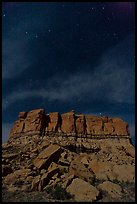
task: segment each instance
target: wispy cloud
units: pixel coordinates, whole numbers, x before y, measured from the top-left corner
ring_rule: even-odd
[[[11,21],[12,23],[3,24],[2,46],[2,77],[3,79],[7,79],[14,78],[21,74],[31,63],[30,59],[29,61],[29,56],[27,52],[29,43],[28,42],[29,39],[31,42],[32,37],[31,36],[27,36],[25,33],[27,30],[28,24],[25,17],[23,21],[16,22],[15,24],[14,19],[15,18],[11,19]]]
[[[2,72],[2,78],[5,79],[13,78],[21,74],[30,64],[30,63],[28,60],[26,50],[26,45],[25,40],[20,41],[19,39],[13,39],[9,38],[7,39],[3,39],[2,52]]]
[[[20,75],[26,69],[31,65],[34,63],[34,58],[32,61],[32,46],[30,51],[30,44],[34,41],[36,40],[36,36],[39,36],[39,32],[41,32],[41,36],[43,30],[47,31],[49,28],[48,22],[53,23],[51,22],[55,20],[54,13],[52,13],[52,9],[48,10],[49,14],[50,12],[51,18],[47,17],[47,23],[45,23],[45,18],[41,18],[41,15],[45,15],[45,11],[47,12],[47,8],[45,3],[45,7],[42,12],[38,12],[38,8],[36,3],[36,7],[33,7],[33,11],[29,11],[29,3],[25,10],[26,12],[24,15],[23,10],[23,9],[18,10],[20,17],[18,22],[15,13],[10,19],[9,21],[7,13],[6,17],[2,17],[7,19],[6,23],[3,23],[3,27],[2,29],[3,33],[2,38],[2,78],[5,79],[9,79],[14,78]],[[31,12],[34,12],[33,18],[31,15],[33,14]]]
[[[134,40],[134,36],[130,35],[119,44],[105,52],[102,56],[100,60],[100,64],[94,68],[94,72],[90,65],[82,65],[82,70],[84,70],[85,66],[88,66],[88,70],[92,70],[87,73],[83,72],[83,71],[75,73],[76,74],[66,76],[62,76],[56,75],[46,81],[48,81],[44,88],[30,89],[22,87],[22,91],[17,90],[13,92],[4,98],[3,99],[3,111],[18,100],[24,100],[28,98],[35,97],[40,97],[44,99],[64,101],[73,100],[73,98],[79,97],[84,101],[85,97],[94,100],[106,100],[109,102],[120,103],[125,102],[130,103],[134,103],[135,80],[134,73],[135,75],[134,58],[134,46],[133,42]],[[59,86],[55,87],[55,82],[58,82]]]

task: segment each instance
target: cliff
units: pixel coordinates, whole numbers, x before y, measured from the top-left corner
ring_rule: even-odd
[[[18,119],[14,124],[12,129],[11,129],[9,137],[9,141],[14,141],[14,143],[22,145],[27,143],[31,141],[30,138],[32,137],[38,140],[44,137],[51,140],[53,142],[58,143],[63,146],[67,146],[72,145],[72,146],[89,148],[95,140],[99,143],[103,139],[107,140],[108,142],[113,139],[114,142],[125,142],[129,142],[130,138],[128,127],[128,124],[119,118],[112,118],[105,116],[99,117],[91,115],[76,114],[72,111],[66,113],[60,114],[57,112],[45,113],[44,109],[37,109],[27,112],[20,112]]]

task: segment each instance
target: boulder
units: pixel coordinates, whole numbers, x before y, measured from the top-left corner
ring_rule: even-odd
[[[62,188],[67,188],[68,186],[68,184],[69,186],[75,177],[76,179],[76,175],[74,174],[67,173],[69,174],[65,175],[65,177],[64,177],[62,182],[63,182],[62,186],[64,187]]]
[[[91,162],[90,160],[89,167],[93,172],[94,172],[97,179],[102,180],[112,180],[116,179],[116,174],[112,171],[113,167],[113,166],[114,165],[109,162],[104,162],[93,160]]]
[[[89,202],[87,201],[93,202],[91,201],[96,201],[99,194],[99,191],[93,186],[87,182],[83,181],[82,179],[76,178],[72,181],[72,183],[66,188],[67,192],[74,196],[74,200],[79,202],[81,201],[85,201]]]
[[[31,189],[32,190],[38,190],[38,188],[40,181],[41,176],[39,175],[35,177],[32,182]]]
[[[43,150],[33,161],[34,166],[35,166],[39,169],[43,169],[41,168],[47,169],[51,163],[51,162],[56,161],[58,161],[59,157],[62,152],[62,150],[60,146],[58,145],[50,145],[50,146]]]
[[[48,173],[49,177],[51,177],[59,172],[59,169],[58,164],[57,164],[54,162],[52,162],[49,167],[48,169]]]
[[[114,165],[113,170],[113,171],[117,176],[117,178],[116,179],[121,182],[135,182],[135,166],[130,164],[128,164],[116,165],[118,164]]]
[[[116,199],[117,198],[121,197],[122,195],[122,188],[117,184],[113,183],[109,181],[104,181],[103,183],[98,185],[98,189],[101,189],[102,191],[106,191],[111,197]]]
[[[94,181],[95,177],[93,172],[88,170],[89,169],[85,167],[85,165],[77,160],[73,160],[75,161],[72,161],[70,165],[69,172],[71,174],[73,174],[78,177],[82,179],[91,183],[91,184],[95,182]]]
[[[42,191],[45,186],[48,185],[53,176],[55,176],[56,175],[57,176],[58,171],[59,173],[59,169],[57,164],[53,162],[52,162],[49,168],[48,167],[48,171],[44,174],[42,175],[41,180],[39,184],[39,191]],[[54,179],[58,179],[56,178],[58,177],[54,178]]]
[[[87,155],[83,155],[81,158],[81,164],[82,162],[85,166],[89,166],[89,159]]]
[[[21,180],[25,180],[27,178],[31,171],[31,169],[19,169],[21,170],[16,170],[16,171],[7,175],[4,180],[4,183],[10,185],[10,184],[14,184],[18,181],[17,180],[21,178]]]

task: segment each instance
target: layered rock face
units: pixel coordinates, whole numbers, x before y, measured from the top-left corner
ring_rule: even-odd
[[[45,125],[45,119],[44,110],[42,109],[36,109],[38,110],[33,110],[29,112],[20,112],[19,115],[19,119],[15,122],[13,127],[10,132],[10,137],[11,137],[15,138],[24,134],[27,135],[32,135],[41,134],[42,131]]]
[[[90,115],[77,114],[73,111],[61,114],[57,112],[49,113],[45,113],[44,109],[38,109],[27,112],[20,112],[18,120],[14,124],[13,128],[11,129],[10,134],[9,141],[16,137],[16,143],[21,144],[27,143],[33,135],[33,138],[40,139],[39,135],[45,137],[53,142],[58,143],[63,146],[67,146],[71,145],[79,147],[83,147],[89,149],[95,139],[97,143],[100,143],[102,139],[106,139],[106,143],[111,141],[107,138],[112,138],[118,141],[125,139],[124,142],[129,142],[130,138],[128,128],[128,124],[119,118],[110,118],[106,116],[99,117]]]
[[[135,150],[134,146],[130,144],[130,137],[128,129],[128,124],[119,118],[110,118],[106,116],[99,117],[90,115],[77,114],[73,111],[67,113],[61,114],[57,112],[51,113],[45,113],[44,109],[39,109],[26,112],[20,112],[18,120],[14,124],[9,136],[8,142],[2,145],[2,176],[3,186],[12,192],[19,191],[46,191],[47,188],[54,189],[59,185],[60,186],[73,196],[73,201],[100,201],[105,198],[103,192],[106,191],[105,195],[118,199],[125,195],[126,191],[123,182],[134,183],[135,181]]]

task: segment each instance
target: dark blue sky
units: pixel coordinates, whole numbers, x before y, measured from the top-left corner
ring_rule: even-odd
[[[134,128],[135,130],[135,10],[134,2],[92,3],[94,2],[80,3],[65,3],[61,2],[43,3],[11,2],[9,3],[3,3],[2,16],[2,101],[3,141],[7,140],[9,130],[18,116],[18,112],[23,111],[27,111],[38,108],[44,108],[46,112],[50,112],[57,111],[61,113],[69,111],[73,109],[78,112],[98,115],[101,113],[113,117],[119,117],[128,122],[132,138],[135,138]]]

